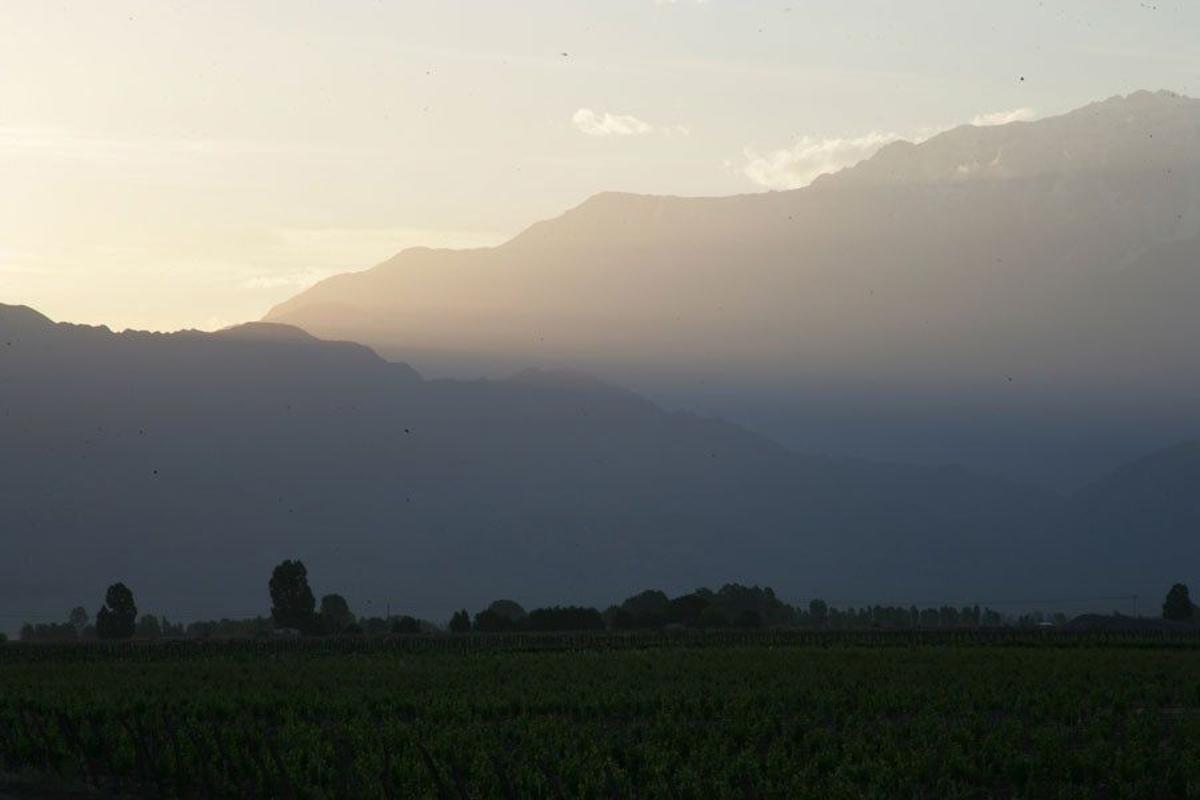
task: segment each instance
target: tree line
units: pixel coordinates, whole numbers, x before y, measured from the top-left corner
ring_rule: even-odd
[[[472,615],[465,608],[454,613],[445,626],[408,616],[356,617],[344,595],[324,594],[318,604],[302,560],[285,560],[275,567],[267,584],[271,603],[270,616],[236,620],[226,619],[194,622],[184,626],[150,614],[139,616],[132,591],[123,582],[111,585],[93,621],[83,607],[73,609],[64,623],[25,624],[20,631],[23,641],[66,641],[84,639],[235,638],[285,635],[312,636],[487,633],[663,630],[672,628],[703,629],[815,628],[820,629],[988,627],[1063,624],[1066,616],[1029,613],[1014,617],[978,605],[929,607],[875,606],[836,608],[817,598],[800,607],[779,600],[772,588],[730,583],[715,591],[704,587],[672,598],[658,589],[645,590],[605,609],[572,605],[525,609],[514,600],[498,599]],[[1185,584],[1174,584],[1162,605],[1162,618],[1176,621],[1200,621]]]

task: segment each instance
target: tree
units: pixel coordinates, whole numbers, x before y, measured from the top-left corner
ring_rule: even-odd
[[[163,634],[163,627],[158,618],[152,614],[145,614],[137,621],[136,632],[138,638],[155,640],[161,638]]]
[[[524,626],[527,630],[541,632],[605,630],[604,618],[596,608],[572,606],[562,607],[555,607],[536,609],[529,613]]]
[[[495,633],[512,631],[518,629],[518,623],[513,621],[510,617],[503,615],[489,607],[477,613],[472,624],[473,630],[485,633]]]
[[[712,591],[705,589],[699,589],[694,592],[673,598],[669,601],[667,622],[692,627],[698,625],[701,616],[710,606],[712,602]],[[716,614],[724,620],[724,615],[717,610]]]
[[[752,609],[744,609],[739,613],[734,622],[735,627],[749,629],[761,628],[763,625],[762,615],[756,610]]]
[[[665,593],[660,590],[646,590],[623,601],[620,608],[628,614],[633,621],[625,627],[650,628],[658,628],[663,626],[667,621],[670,609],[670,601]],[[623,615],[621,622],[623,626],[627,619]]]
[[[729,626],[729,621],[719,608],[714,605],[707,605],[700,613],[695,623],[697,627],[709,629],[712,628],[723,628]]]
[[[21,627],[20,636],[22,641],[72,641],[78,638],[78,631],[67,621],[66,623],[52,623],[34,624],[26,623]]]
[[[754,612],[759,618],[758,626],[781,626],[795,624],[797,616],[796,609],[778,599],[771,587],[747,586],[735,583],[723,585],[712,598],[713,603],[718,607],[726,619],[736,623],[748,611]]]
[[[507,619],[514,623],[519,623],[523,621],[528,614],[521,605],[515,601],[506,599],[495,600],[487,610]]]
[[[110,586],[106,593],[105,604],[98,612],[96,618],[97,635],[103,639],[126,639],[134,636],[137,611],[132,592],[122,583],[117,583]]]
[[[71,610],[68,617],[68,622],[77,632],[81,632],[88,624],[90,619],[87,611],[81,605]]]
[[[471,629],[471,623],[469,613],[464,609],[454,613],[451,618],[448,625],[449,630],[453,633],[468,633]]]
[[[608,626],[613,630],[617,630],[622,631],[634,629],[638,626],[638,621],[632,612],[622,606],[612,606],[604,612],[604,618]]]
[[[272,602],[271,615],[277,628],[291,628],[307,632],[313,631],[315,619],[314,611],[316,602],[307,580],[307,570],[301,561],[285,560],[274,568],[269,584],[270,597]]]
[[[338,594],[328,594],[321,598],[319,617],[323,631],[330,634],[339,634],[356,623],[355,617],[344,597]]]
[[[472,626],[474,630],[482,632],[504,632],[518,630],[522,627],[527,616],[525,609],[513,600],[502,599],[493,602],[485,609],[476,614]]]
[[[1175,583],[1169,591],[1162,606],[1162,615],[1164,619],[1178,621],[1186,621],[1192,619],[1194,611],[1190,598],[1188,587],[1181,583]]]
[[[402,615],[392,621],[391,630],[392,634],[398,634],[409,635],[421,633],[421,626],[419,621],[414,617],[407,615]]]

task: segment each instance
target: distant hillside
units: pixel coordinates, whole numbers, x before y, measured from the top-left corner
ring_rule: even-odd
[[[136,589],[143,608],[185,618],[261,613],[267,606],[265,583],[271,565],[288,556],[307,560],[318,591],[343,591],[360,611],[403,610],[435,618],[506,595],[528,603],[601,602],[651,585],[674,591],[731,580],[772,584],[788,597],[822,595],[833,601],[971,598],[1005,591],[1016,569],[1026,590],[1057,585],[1053,531],[1065,504],[1057,496],[953,468],[924,468],[798,455],[729,423],[661,409],[634,393],[573,373],[531,371],[503,381],[430,381],[357,345],[316,340],[290,328],[256,326],[218,333],[144,334],[53,323],[27,309],[0,305],[0,619],[60,617],[75,604],[96,605],[107,582],[123,579]]]
[[[1200,435],[1200,411],[1177,400],[1200,391],[1200,376],[1191,366],[1190,345],[1200,334],[1200,160],[1200,101],[1165,92],[1140,92],[1089,105],[1059,117],[992,127],[961,126],[918,144],[895,143],[861,164],[794,191],[710,199],[601,194],[555,219],[539,222],[501,247],[465,251],[410,249],[367,271],[331,277],[270,311],[267,320],[297,325],[318,335],[364,342],[429,374],[468,377],[504,374],[529,366],[572,366],[602,374],[661,400],[736,419],[801,448],[928,462],[956,460],[1070,487],[1159,442]]]
[[[1128,463],[1076,494],[1071,503],[1072,530],[1081,550],[1074,577],[1095,587],[1115,585],[1116,580],[1152,586],[1173,568],[1183,583],[1200,581],[1200,441],[1169,447]],[[1153,614],[1163,597],[1152,597],[1150,610]]]

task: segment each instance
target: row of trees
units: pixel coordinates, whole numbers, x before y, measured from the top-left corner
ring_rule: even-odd
[[[406,633],[420,633],[423,629],[421,622],[408,615],[385,619],[379,617],[358,620],[341,594],[326,594],[321,599],[319,607],[309,584],[307,569],[300,560],[286,560],[274,568],[268,587],[271,600],[271,618],[276,629],[286,630],[305,635],[326,635]]]
[[[471,616],[465,608],[455,613],[446,626],[451,633],[466,633],[658,630],[666,628],[718,629],[723,628],[803,627],[820,629],[1025,626],[1065,623],[1064,615],[1024,614],[1014,619],[980,606],[926,608],[889,606],[837,609],[816,598],[801,608],[782,602],[771,588],[736,584],[723,585],[718,591],[702,588],[672,598],[660,590],[645,590],[603,610],[578,606],[553,606],[527,611],[513,600],[498,600]],[[342,594],[325,594],[318,603],[310,586],[306,566],[299,560],[286,560],[274,568],[268,586],[271,602],[270,618],[193,622],[185,627],[151,615],[139,617],[132,591],[122,583],[112,584],[105,593],[105,601],[92,622],[83,606],[73,609],[64,623],[25,625],[20,632],[23,641],[58,641],[82,639],[262,637],[284,632],[300,635],[366,635],[411,634],[440,631],[439,626],[409,616],[357,618]],[[1184,584],[1174,584],[1161,607],[1164,619],[1190,621],[1200,618]]]
[[[528,613],[513,600],[499,600],[472,616],[464,609],[454,613],[447,627],[452,633],[483,632],[606,630],[628,631],[673,628],[717,629],[725,628],[752,629],[767,627],[796,627],[842,629],[865,628],[960,627],[1000,626],[1007,622],[998,612],[976,606],[929,608],[878,606],[844,609],[830,608],[823,600],[812,600],[806,608],[800,609],[780,601],[770,588],[727,584],[716,592],[704,588],[673,598],[658,590],[647,590],[601,612],[597,609],[570,606],[536,609]],[[1020,620],[1022,625],[1042,622],[1042,616],[1031,616]]]
[[[71,611],[66,622],[60,623],[43,623],[33,624],[27,623],[21,628],[20,636],[23,641],[67,641],[106,638],[124,638],[109,636],[101,637],[96,625],[90,618],[84,608],[78,607]],[[195,635],[197,627],[205,623],[194,623],[190,625],[176,624],[152,614],[146,614],[137,617],[132,636],[140,639],[181,638]]]
[[[132,638],[140,629],[143,634],[162,634],[162,627],[156,617],[148,615],[138,622],[138,611],[131,591],[124,583],[117,583],[108,587],[104,603],[97,612],[94,623],[90,619],[86,609],[80,606],[70,611],[67,622],[34,625],[26,624],[21,631],[21,640],[66,640],[80,638],[118,639]]]
[[[421,622],[410,616],[356,619],[343,595],[327,594],[321,598],[319,608],[307,580],[307,571],[301,561],[285,561],[275,568],[269,583],[272,605],[270,617],[234,620],[226,619],[193,622],[187,625],[175,624],[151,614],[139,616],[132,591],[123,583],[112,584],[106,592],[105,602],[92,621],[84,607],[74,608],[63,623],[24,624],[20,633],[22,641],[56,642],[93,639],[232,638],[269,636],[282,629],[306,635],[384,634],[409,634],[436,630],[436,626]]]
[[[498,600],[472,615],[464,608],[453,615],[446,626],[451,633],[481,632],[632,631],[677,627],[699,629],[785,627],[849,628],[866,627],[955,627],[1005,624],[1002,615],[992,610],[973,607],[925,609],[877,606],[859,609],[835,609],[816,599],[800,610],[780,600],[771,588],[728,583],[717,591],[703,588],[673,598],[659,590],[646,590],[604,610],[577,606],[554,606],[527,611],[514,600]],[[391,621],[357,621],[341,595],[325,595],[318,608],[303,562],[288,560],[275,567],[269,586],[272,603],[271,617],[277,627],[303,634],[336,634],[436,630],[436,626],[406,617]]]
[[[476,614],[472,620],[465,609],[455,613],[451,618],[447,626],[451,633],[464,633],[472,631],[493,633],[510,632],[601,631],[609,627],[605,619],[597,609],[577,606],[559,606],[536,609],[529,613],[513,600],[498,600]]]

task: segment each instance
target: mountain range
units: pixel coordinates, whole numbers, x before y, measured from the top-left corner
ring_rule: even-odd
[[[1136,92],[1041,120],[986,127],[960,126],[916,144],[896,141],[863,162],[797,190],[715,198],[600,194],[553,220],[539,222],[499,247],[469,250],[409,249],[371,269],[328,278],[270,311],[265,320],[298,326],[318,336],[360,341],[431,376],[498,377],[528,366],[576,368],[631,387],[660,403],[734,420],[798,450],[931,464],[953,461],[1061,490],[1072,490],[1146,451],[1200,434],[1200,379],[1193,353],[1200,323],[1200,101],[1168,92]]]
[[[1065,495],[952,466],[919,466],[800,454],[729,422],[660,408],[640,395],[573,371],[526,370],[505,379],[431,380],[360,345],[319,339],[293,327],[258,322],[215,333],[153,334],[56,323],[28,308],[0,305],[0,621],[11,629],[23,619],[57,619],[73,605],[95,606],[108,583],[121,579],[134,588],[142,609],[184,619],[264,613],[270,567],[286,557],[306,560],[317,592],[343,592],[360,614],[404,611],[436,618],[507,595],[531,605],[574,602],[602,604],[650,586],[676,591],[733,580],[771,584],[787,599],[822,597],[834,602],[994,601],[1019,591],[1023,599],[1159,591],[1195,560],[1200,445],[1181,446],[1129,464],[1081,492]]]

